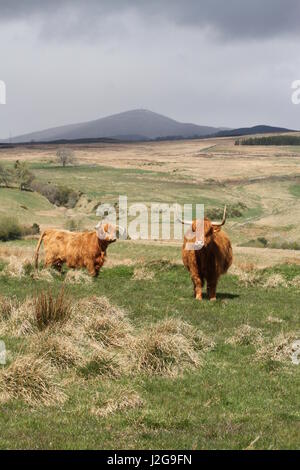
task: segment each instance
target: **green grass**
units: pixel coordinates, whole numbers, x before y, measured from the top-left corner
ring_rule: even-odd
[[[235,328],[245,323],[261,329],[265,338],[271,338],[282,331],[293,332],[299,328],[299,294],[296,288],[279,288],[266,290],[261,287],[246,288],[241,286],[236,276],[230,275],[223,277],[219,285],[217,302],[211,303],[206,299],[201,303],[194,300],[189,276],[182,266],[170,263],[163,265],[160,261],[161,252],[148,268],[155,272],[154,280],[132,280],[134,266],[119,266],[102,270],[98,279],[89,284],[68,286],[68,290],[75,300],[89,295],[105,295],[115,304],[125,308],[135,325],[144,325],[170,316],[182,318],[196,326],[216,341],[216,348],[205,355],[205,366],[198,370],[186,371],[181,377],[172,379],[161,377],[123,378],[116,381],[116,385],[127,385],[137,387],[144,401],[144,407],[122,413],[117,413],[105,418],[97,418],[90,414],[91,402],[96,392],[105,394],[108,386],[106,381],[96,377],[66,386],[69,399],[63,406],[33,410],[21,402],[16,401],[0,406],[0,448],[161,448],[165,449],[202,448],[244,449],[259,435],[255,448],[299,448],[299,404],[300,368],[290,363],[270,368],[265,363],[254,362],[255,350],[253,346],[232,346],[224,343],[232,335]],[[32,280],[28,277],[17,279],[0,276],[0,294],[24,298],[46,287],[48,283]],[[268,273],[280,273],[289,280],[300,274],[299,266],[288,265],[269,268]],[[23,347],[23,340],[4,338],[14,354]],[[63,280],[57,279],[51,284],[53,292],[60,290]],[[266,321],[269,315],[282,319],[282,323],[270,323]],[[174,251],[168,247],[164,256],[173,259]],[[128,250],[126,244],[120,244],[119,251]]]
[[[290,195],[291,193],[294,197],[299,198],[300,198],[300,184],[294,184],[296,185],[292,185],[289,187]]]

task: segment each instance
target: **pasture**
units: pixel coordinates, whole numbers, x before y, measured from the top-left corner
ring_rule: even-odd
[[[13,215],[22,223],[65,229],[72,220],[79,229],[91,229],[97,220],[94,209],[100,202],[117,203],[119,194],[128,196],[129,202],[204,203],[207,211],[218,211],[226,202],[230,214],[225,229],[233,243],[234,263],[228,274],[220,279],[216,302],[194,300],[190,278],[181,263],[181,244],[177,241],[119,241],[108,248],[108,259],[97,280],[89,278],[85,272],[63,270],[62,275],[41,265],[38,274],[33,270],[32,261],[36,238],[32,237],[0,243],[0,337],[7,347],[7,365],[0,365],[0,448],[43,448],[216,449],[266,449],[299,448],[300,423],[299,406],[300,368],[291,361],[293,341],[300,339],[299,316],[300,251],[293,249],[300,244],[299,147],[258,147],[234,146],[234,139],[209,139],[190,141],[74,146],[78,164],[64,168],[56,164],[54,147],[33,145],[0,150],[0,162],[9,169],[17,159],[25,161],[40,182],[67,186],[83,193],[74,208],[56,207],[40,194],[0,187],[0,215]],[[42,323],[38,314],[42,292],[57,298],[64,288],[65,318]]]

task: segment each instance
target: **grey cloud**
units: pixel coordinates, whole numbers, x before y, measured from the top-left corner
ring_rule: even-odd
[[[116,15],[120,18],[128,13],[134,13],[143,20],[149,22],[155,27],[155,22],[164,21],[182,26],[208,30],[211,34],[220,39],[224,38],[228,40],[273,38],[282,35],[299,35],[300,2],[296,0],[208,0],[88,0],[84,1],[76,0],[29,0],[25,2],[18,0],[0,0],[1,14],[0,22],[19,20],[31,22],[33,18],[40,22],[41,31],[46,27],[47,33],[51,33],[47,24],[62,36],[91,36],[101,32],[101,27],[108,17]]]

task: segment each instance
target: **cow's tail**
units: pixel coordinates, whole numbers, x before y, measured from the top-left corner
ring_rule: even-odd
[[[34,260],[35,267],[36,269],[38,268],[38,264],[39,252],[40,246],[46,233],[46,231],[43,231],[40,237],[35,251]]]

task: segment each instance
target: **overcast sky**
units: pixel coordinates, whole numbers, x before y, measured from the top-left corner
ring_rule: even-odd
[[[236,127],[265,123],[300,129],[300,105],[293,105],[291,99],[291,83],[300,78],[300,1],[296,0],[48,0],[0,0],[0,80],[5,81],[7,89],[7,105],[0,105],[0,138],[7,138],[10,132],[15,135],[59,125],[90,120],[133,108],[146,108],[183,121],[206,125]]]

